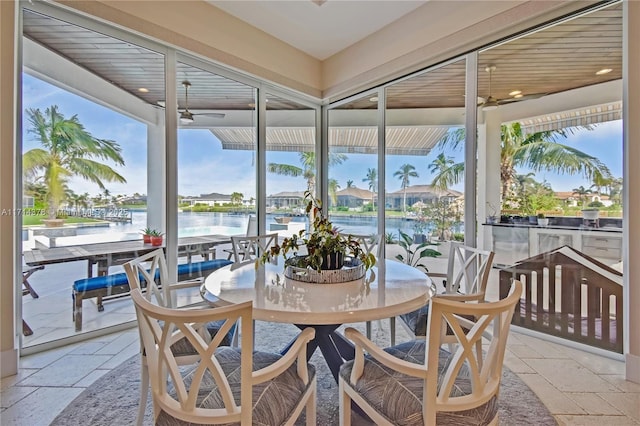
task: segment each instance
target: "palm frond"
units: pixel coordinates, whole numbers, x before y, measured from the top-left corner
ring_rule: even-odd
[[[85,179],[95,183],[102,189],[106,189],[103,181],[125,183],[126,179],[110,167],[94,160],[83,158],[74,158],[69,161],[68,166],[73,173]]]
[[[457,150],[461,147],[462,143],[465,139],[466,132],[464,128],[457,128],[455,129],[451,129],[438,141],[436,146],[440,149],[450,148],[453,150]]]
[[[36,177],[37,172],[41,169],[44,169],[50,161],[50,156],[49,152],[43,149],[35,148],[30,150],[23,154],[22,160],[23,166],[23,172],[25,176],[32,177]]]
[[[540,141],[521,146],[516,152],[514,156],[514,164],[525,166],[536,172],[541,171],[552,171],[561,174],[581,174],[590,180],[596,173],[605,174],[608,169],[605,164],[598,159],[575,148],[554,142],[544,141]]]
[[[267,166],[267,172],[274,173],[279,175],[297,177],[302,176],[304,172],[302,168],[288,164],[270,163]]]
[[[329,155],[329,160],[328,162],[330,167],[333,166],[341,164],[348,159],[347,155],[343,153],[330,152]]]
[[[454,185],[463,181],[464,175],[464,162],[459,162],[461,163],[456,163],[440,171],[433,179],[431,183],[432,186],[438,189],[445,190]]]

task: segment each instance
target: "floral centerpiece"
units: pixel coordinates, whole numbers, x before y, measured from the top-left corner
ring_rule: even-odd
[[[360,261],[368,269],[375,265],[376,261],[375,256],[371,253],[366,253],[361,247],[359,242],[350,235],[341,234],[338,229],[334,227],[328,218],[324,216],[320,200],[314,198],[310,192],[305,191],[305,200],[307,201],[306,214],[312,213],[313,220],[309,234],[304,230],[283,240],[281,244],[277,243],[262,255],[258,262],[265,263],[279,255],[284,255],[286,266],[293,266],[299,268],[310,268],[317,271],[338,269],[343,268],[345,257],[351,257]],[[307,254],[303,255],[297,254],[301,247],[306,247]]]

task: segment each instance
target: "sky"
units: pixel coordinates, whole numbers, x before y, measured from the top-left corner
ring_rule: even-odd
[[[127,183],[106,183],[107,188],[112,195],[146,194],[147,145],[146,126],[114,111],[51,85],[24,73],[23,78],[23,107],[45,109],[55,104],[66,118],[76,114],[79,120],[92,135],[98,138],[114,140],[121,145],[125,166],[110,165],[127,179]],[[226,194],[239,191],[247,199],[255,196],[255,159],[252,151],[223,150],[220,141],[207,129],[180,129],[178,135],[178,191],[180,195],[193,196],[214,192]],[[607,165],[615,177],[622,177],[622,120],[598,124],[594,130],[578,130],[560,143],[574,147],[598,158]],[[428,156],[387,156],[387,192],[399,190],[401,181],[391,175],[404,164],[412,164],[420,177],[411,179],[410,184],[429,184],[433,178],[427,167],[441,151],[436,147]],[[349,154],[346,161],[331,168],[330,177],[337,180],[341,188],[345,188],[347,180],[352,180],[358,188],[367,188],[368,184],[363,181],[368,168],[377,168],[377,155]],[[562,175],[546,172],[538,172],[534,178],[539,181],[547,181],[555,191],[570,191],[580,186],[588,187],[592,184],[580,175]],[[269,173],[267,177],[267,195],[283,191],[300,191],[306,189],[306,181],[301,177],[286,177]],[[300,165],[298,152],[267,152],[267,162]],[[69,183],[70,189],[79,194],[87,192],[93,196],[101,192],[97,185],[74,177]],[[29,127],[25,113],[23,125],[25,135],[23,139],[23,152],[42,146],[28,131]],[[457,162],[463,159],[463,152],[444,151]],[[464,185],[458,184],[451,188],[461,191]],[[521,169],[518,173],[525,174],[530,170]]]

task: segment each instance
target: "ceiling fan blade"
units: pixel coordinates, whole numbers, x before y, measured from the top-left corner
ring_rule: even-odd
[[[524,95],[519,98],[509,98],[501,99],[497,101],[499,105],[507,104],[517,102],[528,100],[537,99],[543,97],[547,95],[547,93],[534,93],[536,94],[532,94]]]
[[[194,121],[193,114],[187,109],[179,113],[179,119],[182,124],[189,124],[193,122]]]
[[[193,113],[194,116],[204,116],[216,118],[223,118],[227,115],[223,113],[216,113],[212,112],[208,113],[204,112],[206,113]]]
[[[499,104],[497,100],[491,96],[490,96],[481,104],[480,105],[483,111],[488,111],[493,110],[497,108]]]
[[[189,110],[188,91],[192,84],[187,80],[181,81],[185,89],[185,109],[182,111],[178,110],[180,119],[183,124],[188,124],[194,122],[194,116],[206,116],[216,118],[224,118],[226,114],[222,113],[208,112],[194,113]]]

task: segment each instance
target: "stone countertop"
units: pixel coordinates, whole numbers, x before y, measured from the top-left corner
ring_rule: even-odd
[[[515,228],[533,228],[537,229],[560,230],[566,230],[583,231],[587,232],[596,231],[605,232],[622,233],[622,227],[607,226],[599,227],[594,227],[566,225],[553,225],[543,226],[525,223],[483,223],[483,225],[488,226],[506,227]]]

